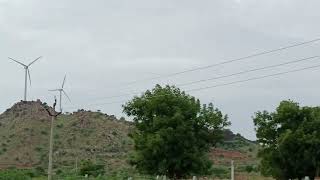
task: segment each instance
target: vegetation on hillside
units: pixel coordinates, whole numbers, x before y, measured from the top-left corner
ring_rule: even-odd
[[[135,170],[128,162],[130,152],[133,150],[134,142],[128,135],[132,130],[133,123],[124,120],[123,118],[117,119],[113,116],[98,112],[81,110],[71,113],[66,113],[60,116],[54,124],[54,153],[53,162],[55,177],[59,177],[59,179],[80,179],[81,173],[87,168],[83,162],[90,161],[94,167],[88,167],[95,169],[98,167],[98,174],[104,173],[103,177],[108,177],[108,179],[121,179],[131,176],[139,179],[151,177],[147,175],[142,175]],[[19,102],[0,115],[0,162],[1,176],[9,179],[9,176],[16,180],[19,175],[25,179],[35,177],[46,177],[48,158],[48,147],[50,124],[50,118],[47,113],[42,107],[47,104],[37,101],[35,102]],[[219,143],[216,148],[210,148],[209,157],[214,163],[208,175],[216,177],[226,178],[230,177],[230,163],[231,159],[235,160],[237,165],[236,168],[237,172],[247,172],[245,168],[248,165],[255,167],[257,161],[254,153],[258,146],[253,142],[247,140],[239,135],[235,135],[230,131],[226,129],[223,143]],[[222,154],[217,154],[220,149],[226,149]],[[252,153],[245,150],[253,147]],[[250,163],[243,163],[245,159],[250,160]],[[240,158],[232,155],[240,153]],[[99,170],[101,166],[105,167],[103,171]]]
[[[55,123],[54,142],[54,150],[53,165],[56,173],[63,173],[63,171],[74,171],[77,165],[79,168],[81,160],[91,160],[98,164],[102,164],[108,172],[131,168],[127,162],[127,154],[132,149],[133,143],[128,136],[131,126],[129,122],[118,120],[113,116],[106,115],[100,112],[93,112],[80,110],[71,114],[65,114],[60,116]],[[44,174],[48,161],[48,148],[50,119],[42,106],[42,102],[19,102],[0,116],[0,169],[4,169],[14,167],[21,169],[39,168],[43,169]]]

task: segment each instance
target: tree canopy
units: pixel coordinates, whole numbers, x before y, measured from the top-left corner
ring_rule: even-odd
[[[125,113],[129,116],[133,116],[133,120],[135,125],[135,130],[130,134],[135,143],[135,151],[131,159],[131,163],[135,165],[138,170],[144,173],[163,175],[167,175],[173,178],[178,178],[194,174],[205,174],[209,171],[211,164],[208,157],[208,153],[211,148],[222,139],[222,135],[224,128],[230,124],[226,115],[223,115],[221,111],[216,108],[211,104],[201,106],[200,101],[189,95],[177,88],[172,86],[161,87],[159,84],[154,89],[150,91],[149,90],[139,97],[135,97],[123,106]]]
[[[289,100],[281,102],[276,111],[271,113],[266,111],[256,113],[254,118],[253,118],[257,135],[258,141],[262,146],[259,155],[262,159],[261,164],[261,170],[264,175],[270,175],[278,179],[291,179],[298,178],[300,179],[306,176],[313,178],[317,175],[319,175],[320,161],[320,133],[319,129],[320,125],[320,107],[300,107],[298,103]]]

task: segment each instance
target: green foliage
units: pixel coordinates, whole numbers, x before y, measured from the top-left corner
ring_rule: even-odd
[[[59,124],[55,126],[58,128],[63,128],[63,124]]]
[[[46,172],[44,168],[40,166],[39,166],[34,169],[34,173],[36,177],[38,176],[42,176],[46,175]]]
[[[74,175],[69,175],[65,177],[62,178],[65,180],[80,180],[85,178]]]
[[[43,130],[40,132],[42,135],[48,135],[48,132]]]
[[[300,107],[299,104],[291,101],[282,101],[276,111],[277,112],[270,113],[265,111],[261,112],[257,112],[253,120],[256,128],[258,141],[262,146],[259,155],[262,159],[260,168],[263,174],[272,176],[278,179],[288,179],[301,178],[306,176],[315,177],[316,174],[320,167],[320,133],[319,129],[320,125],[320,107]]]
[[[211,171],[210,169],[212,175],[215,177],[217,177],[223,179],[228,179],[230,176],[230,169],[223,167],[212,167]]]
[[[1,170],[0,173],[0,180],[31,180],[32,177],[34,177],[33,173],[31,171],[25,170],[19,170],[11,169],[9,170]]]
[[[91,161],[87,160],[89,161],[82,161],[81,164],[80,171],[80,175],[84,176],[87,175],[97,177],[97,176],[105,174],[105,169],[104,165],[101,165],[95,164]]]
[[[247,165],[245,168],[246,172],[250,173],[254,171],[255,170],[253,166],[251,165]]]
[[[129,116],[133,116],[135,130],[130,135],[135,142],[135,152],[131,158],[131,163],[135,165],[140,172],[150,174],[164,174],[169,176],[178,178],[194,174],[207,174],[211,166],[211,162],[208,160],[207,153],[211,148],[223,138],[222,133],[225,127],[231,124],[225,115],[211,104],[201,107],[200,101],[186,94],[175,87],[168,86],[164,87],[158,85],[151,91],[147,91],[141,96],[135,98],[123,106],[125,113]]]
[[[35,151],[40,152],[42,151],[42,147],[37,147],[36,146]]]

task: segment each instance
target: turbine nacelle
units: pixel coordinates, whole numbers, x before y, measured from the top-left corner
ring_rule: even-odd
[[[48,90],[51,91],[63,91],[63,89],[51,89],[53,90]]]

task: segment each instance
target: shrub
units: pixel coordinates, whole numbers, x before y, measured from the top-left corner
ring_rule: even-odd
[[[37,177],[38,176],[42,176],[46,174],[46,173],[43,167],[39,166],[37,166],[34,170],[34,171]]]
[[[254,168],[253,166],[247,165],[245,168],[246,172],[250,173],[253,172]]]
[[[43,135],[48,135],[48,132],[46,131],[41,130],[43,131],[39,132]]]
[[[87,173],[87,175],[96,177],[100,175],[103,175],[105,172],[104,165],[98,165],[93,163],[93,162],[89,160],[87,161],[83,161],[81,162],[80,175],[85,176]]]
[[[43,150],[42,149],[41,147],[37,147],[36,146],[35,151],[39,152]]]

